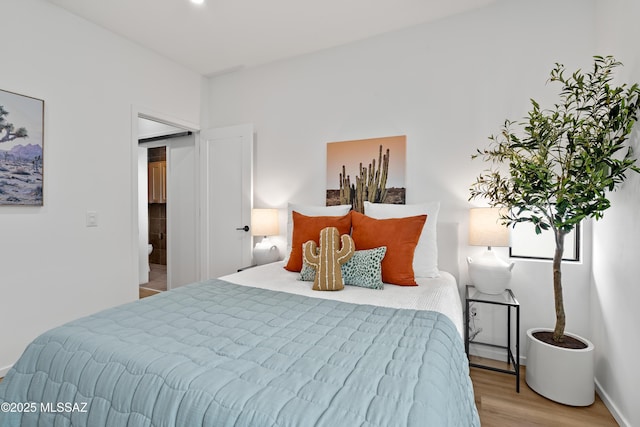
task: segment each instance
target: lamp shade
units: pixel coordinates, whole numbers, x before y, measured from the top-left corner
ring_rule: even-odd
[[[509,234],[507,226],[501,224],[500,216],[501,208],[471,208],[469,214],[469,245],[489,247],[487,251],[474,259],[467,257],[469,277],[472,283],[479,291],[488,294],[500,294],[507,288],[511,278],[511,272],[514,265],[498,258],[491,247],[509,246]]]
[[[499,247],[504,247],[509,246],[509,231],[507,226],[501,224],[500,217],[501,208],[472,208],[469,212],[469,245],[476,246]]]
[[[278,211],[277,209],[252,209],[251,220],[251,230],[253,236],[271,236],[279,234]]]

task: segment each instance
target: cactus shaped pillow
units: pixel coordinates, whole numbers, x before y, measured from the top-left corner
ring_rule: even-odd
[[[386,252],[386,246],[376,248],[367,250],[356,250],[350,260],[341,266],[342,278],[345,286],[348,285],[380,290],[384,289],[384,284],[382,281],[381,264]],[[304,281],[314,281],[316,273],[315,268],[304,262],[300,273],[299,280]]]
[[[304,261],[314,267],[316,271],[313,288],[313,290],[342,290],[344,286],[341,269],[341,265],[347,262],[353,255],[355,251],[355,247],[352,238],[347,234],[340,236],[338,229],[335,227],[326,227],[320,231],[319,246],[312,240],[305,243],[303,247],[303,253]]]

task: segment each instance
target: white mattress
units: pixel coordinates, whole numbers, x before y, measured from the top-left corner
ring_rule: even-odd
[[[312,282],[297,281],[299,274],[285,270],[283,261],[252,268],[219,278],[235,284],[285,292],[318,298],[330,299],[351,303],[372,305],[396,308],[404,308],[436,311],[442,313],[451,319],[462,337],[463,331],[462,306],[455,278],[449,273],[442,271],[439,278],[416,278],[417,286],[401,286],[385,284],[384,290],[376,290],[353,286],[346,286],[342,291],[312,291]]]

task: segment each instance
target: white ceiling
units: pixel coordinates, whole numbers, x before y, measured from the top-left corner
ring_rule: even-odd
[[[237,0],[206,0],[203,5],[196,5],[187,0],[47,0],[67,10],[163,55],[203,75],[212,75],[328,48],[485,6],[497,0]]]

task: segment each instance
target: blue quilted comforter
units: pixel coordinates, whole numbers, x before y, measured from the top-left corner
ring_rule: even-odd
[[[236,285],[213,279],[111,309],[53,329],[34,340],[0,385],[0,426],[328,426],[458,426],[467,427],[480,425],[461,337],[448,317],[434,312],[397,309],[351,304]]]

